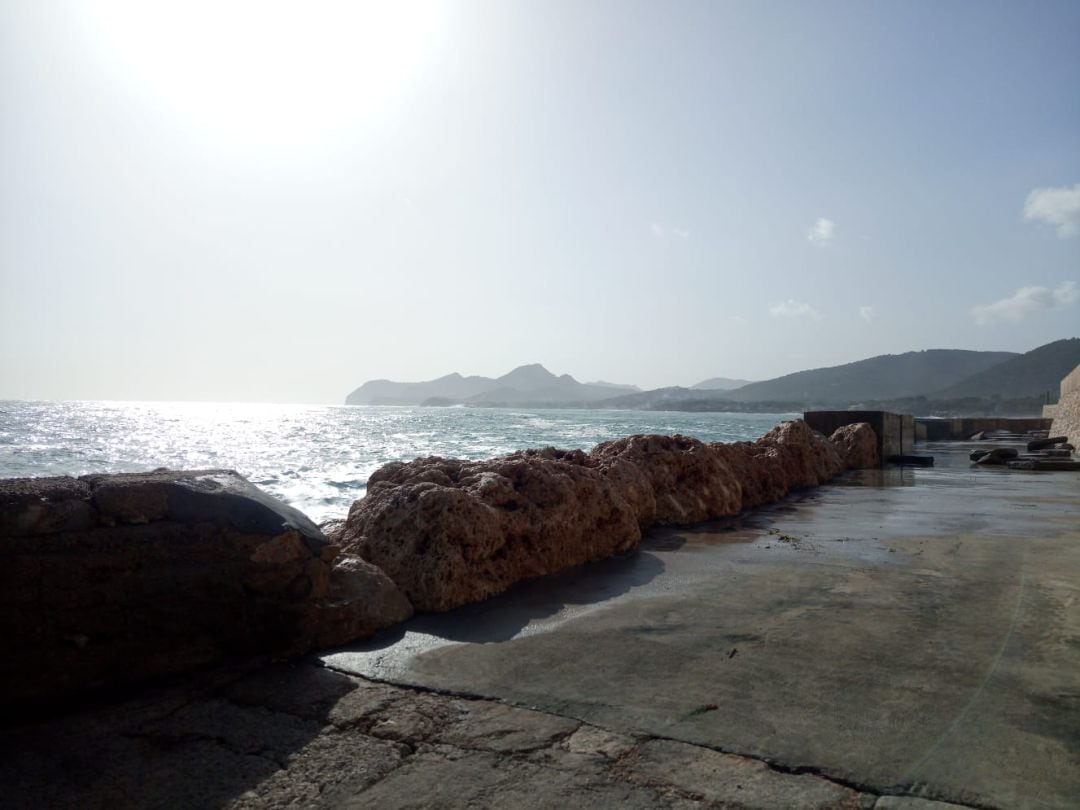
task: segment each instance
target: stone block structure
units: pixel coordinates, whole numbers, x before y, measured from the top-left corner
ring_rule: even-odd
[[[1053,422],[1050,428],[1051,435],[1068,437],[1069,442],[1076,446],[1080,446],[1080,364],[1062,380],[1059,400],[1054,410]]]
[[[908,414],[899,414],[883,411],[836,410],[832,411],[811,411],[804,414],[804,421],[814,430],[827,436],[831,435],[839,428],[851,424],[868,423],[877,436],[879,457],[882,462],[892,456],[909,455],[914,452],[915,438],[914,418]]]

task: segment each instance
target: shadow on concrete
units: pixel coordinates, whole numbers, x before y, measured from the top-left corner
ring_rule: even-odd
[[[638,551],[579,566],[519,583],[503,593],[479,603],[468,605],[443,613],[421,615],[381,632],[366,643],[347,647],[351,652],[370,652],[392,647],[410,632],[454,642],[487,643],[509,641],[535,622],[558,615],[569,608],[599,604],[650,582],[663,573],[665,566],[661,559],[647,550]],[[677,549],[685,541],[677,537],[665,538],[665,550]]]
[[[191,676],[177,686],[144,688],[125,701],[99,703],[51,720],[0,727],[0,782],[4,787],[3,805],[7,807],[77,807],[85,810],[124,807],[155,808],[220,808],[264,783],[321,734],[335,705],[358,686],[345,676],[307,664],[269,666],[246,676],[226,678],[221,672]],[[388,769],[393,764],[390,750],[369,752],[377,768],[383,755]]]

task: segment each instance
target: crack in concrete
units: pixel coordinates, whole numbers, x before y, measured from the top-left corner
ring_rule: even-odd
[[[925,792],[917,793],[903,785],[879,786],[835,775],[815,766],[790,765],[759,755],[650,733],[630,732],[632,736],[640,740],[639,745],[652,740],[674,742],[731,756],[735,756],[761,763],[775,772],[790,775],[809,775],[843,788],[879,798],[886,796],[922,799],[949,803],[972,810],[1001,810],[1000,806],[957,798],[944,793],[929,795]],[[392,680],[363,676],[365,680],[413,692],[524,708],[615,733],[626,733],[599,726],[581,717],[544,711],[533,707],[523,706],[478,694],[398,682]],[[354,678],[359,678],[358,674],[334,666],[325,662],[319,663],[327,669]],[[619,763],[633,752],[628,752],[616,760],[615,764]],[[692,795],[671,786],[667,786],[688,797]],[[463,748],[462,750],[485,750]],[[509,758],[514,754],[506,753]]]
[[[990,663],[984,678],[952,722],[908,772],[904,777],[905,781],[912,780],[920,773],[932,756],[961,725],[993,677],[1002,660],[1018,624],[1026,588],[1026,576],[1023,572],[1021,562],[1021,572],[1016,603],[1009,626],[997,651]]]

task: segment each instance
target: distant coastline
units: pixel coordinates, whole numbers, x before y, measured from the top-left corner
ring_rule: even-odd
[[[714,377],[690,387],[676,386],[643,391],[636,386],[600,382],[580,383],[568,374],[557,376],[539,364],[523,365],[498,378],[454,374],[423,382],[368,381],[347,396],[346,405],[555,409],[658,411],[770,414],[826,409],[889,410],[923,416],[1039,416],[1044,406],[1058,401],[1058,381],[1080,363],[1080,337],[1052,342],[1024,354],[942,349],[879,356],[839,366],[803,371],[759,382]]]
[[[817,410],[841,409],[846,410],[881,410],[942,418],[966,416],[1039,416],[1045,403],[1042,397],[1008,399],[992,398],[970,398],[938,401],[915,398],[892,400],[836,403],[805,400],[785,402],[736,402],[720,399],[689,397],[685,399],[650,402],[639,404],[623,404],[606,401],[587,403],[574,402],[562,403],[540,402],[502,403],[497,402],[467,403],[452,401],[426,401],[414,406],[397,405],[386,403],[370,403],[371,407],[475,408],[496,410],[500,409],[616,411],[750,414],[789,414]]]

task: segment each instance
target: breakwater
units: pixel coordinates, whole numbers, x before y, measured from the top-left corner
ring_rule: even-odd
[[[111,687],[213,665],[295,655],[364,638],[419,611],[443,611],[499,593],[519,581],[634,549],[651,525],[699,523],[778,499],[794,489],[822,484],[848,468],[878,465],[875,434],[867,424],[846,425],[827,438],[798,420],[777,426],[755,441],[711,444],[682,436],[636,435],[598,445],[592,450],[527,450],[484,461],[430,458],[388,464],[372,474],[368,494],[353,505],[346,520],[316,526],[304,515],[267,495],[233,471],[216,470],[0,480],[0,627],[12,652],[0,666],[0,685],[5,702]]]
[[[591,451],[531,450],[479,462],[434,457],[384,466],[370,478],[367,496],[353,505],[346,520],[325,527],[332,541],[383,570],[398,585],[418,611],[444,611],[500,593],[515,582],[628,551],[638,546],[643,532],[653,525],[697,523],[730,515],[781,498],[793,489],[820,485],[850,467],[876,466],[879,462],[875,432],[866,424],[846,425],[827,438],[801,421],[784,422],[753,442],[710,444],[682,436],[639,435],[600,444]]]

